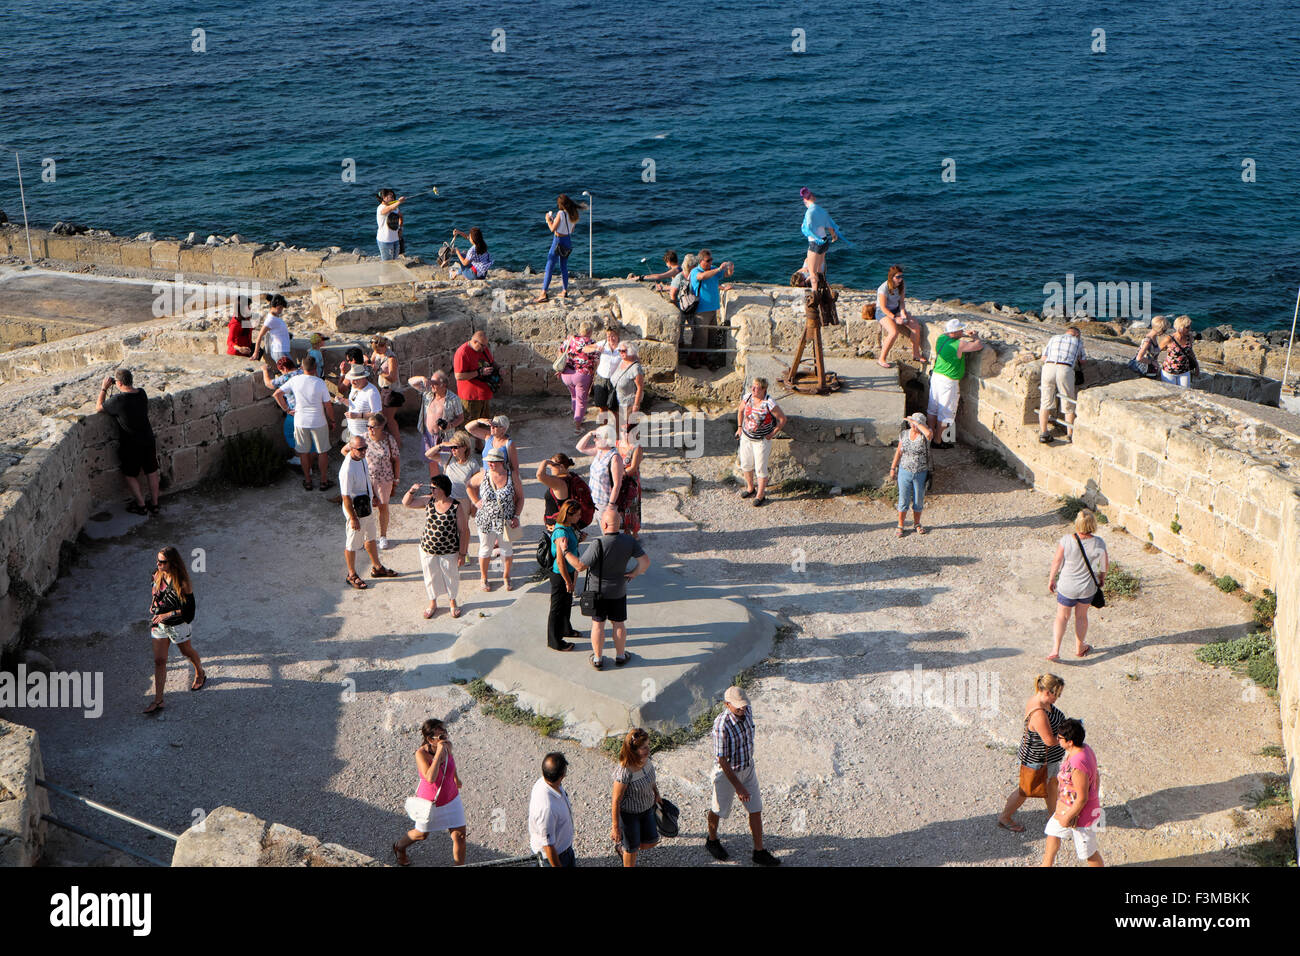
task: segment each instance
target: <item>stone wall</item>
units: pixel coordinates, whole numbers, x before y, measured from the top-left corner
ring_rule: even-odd
[[[265,821],[230,807],[219,807],[206,816],[204,820],[180,835],[173,854],[172,866],[182,867],[344,867],[355,866],[378,867],[384,865],[370,857],[336,844],[326,844],[295,829]]]
[[[0,719],[0,868],[34,866],[40,858],[44,847],[47,825],[40,817],[49,813],[48,793],[35,782],[44,775],[38,736],[35,730]]]

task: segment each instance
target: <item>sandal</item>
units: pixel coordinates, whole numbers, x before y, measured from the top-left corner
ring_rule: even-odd
[[[345,580],[348,583],[355,589],[367,589],[368,585],[357,575],[354,573],[348,576]]]
[[[928,533],[928,529],[925,527],[919,525],[915,525],[915,530],[918,535],[924,535]]]
[[[1013,821],[1008,823],[999,819],[997,822],[997,827],[1015,833],[1022,833],[1025,831],[1025,827]]]
[[[206,670],[201,670],[196,680],[192,685],[190,689],[192,692],[201,690],[206,684],[207,677]]]
[[[304,479],[302,483],[304,490],[310,491],[314,490],[314,486],[312,480],[308,479]]]
[[[1082,652],[1077,654],[1077,657],[1081,658],[1086,656],[1093,650],[1093,646],[1090,644],[1085,644]]]
[[[325,491],[330,489],[334,487],[334,483],[329,480],[323,480],[320,486],[320,491]]]
[[[539,297],[537,297],[530,301],[530,304],[539,304],[544,303],[548,301],[549,297],[547,293],[543,292]]]
[[[905,528],[899,526],[895,531],[895,537],[900,538],[904,537],[905,533]]]
[[[614,662],[616,667],[622,667],[626,665],[632,656],[630,652],[626,651],[622,657],[616,657]]]
[[[451,605],[451,618],[457,618],[461,616],[461,608],[457,605]]]
[[[133,501],[132,501],[126,505],[126,511],[132,514],[143,516],[148,515],[148,510],[146,506]]]
[[[436,608],[428,608],[423,611],[423,615],[424,619],[428,620],[433,618],[436,613]]]
[[[155,715],[164,709],[164,703],[157,701],[153,701],[143,712],[144,715]]]
[[[403,859],[405,855],[402,851],[400,851],[398,847],[395,843],[390,846],[394,854],[397,865],[404,866],[409,866],[410,864],[409,858]]]
[[[484,592],[492,592],[492,586],[487,579],[481,579],[481,583],[480,590]]]
[[[1059,662],[1059,654],[1053,654],[1047,655],[1046,660],[1050,662],[1055,663]]]
[[[740,496],[743,499],[748,499],[753,497],[757,494],[756,490],[748,490],[741,493]]]
[[[379,567],[372,567],[370,571],[370,576],[374,578],[385,578],[398,576],[398,572],[390,568],[381,566]]]
[[[594,669],[599,671],[602,670],[603,662],[603,658],[597,658],[593,655],[588,659]]]

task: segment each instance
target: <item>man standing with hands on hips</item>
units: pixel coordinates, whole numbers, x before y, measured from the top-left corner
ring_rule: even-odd
[[[732,685],[724,694],[724,709],[713,723],[712,738],[716,763],[712,775],[712,807],[707,816],[708,835],[704,846],[716,860],[725,860],[730,856],[717,837],[719,820],[728,816],[734,799],[739,797],[749,814],[749,824],[754,843],[753,862],[763,866],[778,866],[781,861],[763,848],[762,809],[758,781],[753,761],[755,728],[748,697],[740,687]]]

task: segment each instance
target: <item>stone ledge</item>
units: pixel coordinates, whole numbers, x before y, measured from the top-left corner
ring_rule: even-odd
[[[185,867],[377,867],[384,865],[371,857],[335,844],[322,842],[295,829],[261,820],[251,814],[228,807],[219,807],[206,816],[204,820],[182,833],[175,848],[171,865]]]
[[[38,735],[33,729],[0,719],[0,868],[33,866],[39,861],[44,847],[47,824],[40,818],[50,810],[47,792],[36,784],[36,779],[44,775]]]

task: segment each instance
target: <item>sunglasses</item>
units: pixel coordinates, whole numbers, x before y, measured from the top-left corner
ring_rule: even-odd
[[[160,566],[165,565],[168,563],[166,559],[159,558],[156,563]]]

